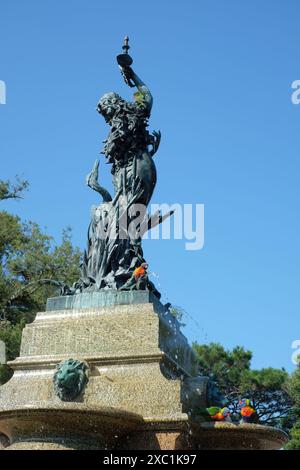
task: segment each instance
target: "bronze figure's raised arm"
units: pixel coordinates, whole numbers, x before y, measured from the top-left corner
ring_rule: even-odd
[[[133,70],[131,66],[133,62],[132,58],[129,56],[128,51],[130,47],[129,44],[129,40],[128,36],[125,36],[123,48],[124,53],[117,56],[117,60],[126,84],[131,87],[137,86],[138,92],[134,95],[137,102],[141,103],[142,106],[147,109],[150,117],[153,102],[153,98],[151,94],[150,90],[146,84],[139,78]]]

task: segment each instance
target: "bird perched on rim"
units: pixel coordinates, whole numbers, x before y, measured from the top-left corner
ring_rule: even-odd
[[[240,401],[239,400],[241,419],[240,423],[258,423],[258,416],[256,411],[252,405],[249,399],[244,399]]]
[[[196,413],[201,415],[205,418],[209,420],[216,421],[220,421],[231,422],[230,411],[227,407],[219,408],[221,407],[211,407],[207,408],[203,408],[198,410]]]

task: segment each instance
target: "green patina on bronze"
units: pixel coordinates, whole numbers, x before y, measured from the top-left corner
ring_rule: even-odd
[[[63,401],[71,401],[78,397],[83,390],[88,381],[87,374],[86,375],[87,365],[83,362],[77,360],[69,359],[62,362],[57,366],[57,370],[54,375],[53,379],[54,389],[57,396]]]

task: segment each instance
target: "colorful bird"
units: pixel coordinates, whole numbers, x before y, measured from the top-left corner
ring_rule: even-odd
[[[226,407],[221,408],[219,407],[211,407],[207,408],[201,409],[197,412],[210,420],[217,421],[222,421],[231,422],[230,413],[229,409]]]
[[[250,400],[248,399],[244,399],[239,402],[240,408],[240,413],[242,418],[240,422],[243,423],[257,423],[258,421],[258,416],[256,411],[251,404]]]
[[[146,274],[148,266],[147,263],[142,263],[141,265],[134,270],[133,275],[136,282],[143,276]]]
[[[150,283],[147,273],[148,265],[147,263],[143,262],[141,265],[134,269],[131,276],[128,280],[120,289],[121,290],[145,290],[146,288]]]

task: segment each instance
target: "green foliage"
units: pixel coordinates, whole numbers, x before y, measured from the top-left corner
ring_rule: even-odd
[[[53,247],[53,238],[43,233],[37,224],[32,222],[22,223],[17,217],[13,217],[6,213],[0,211],[0,297],[1,319],[17,323],[23,319],[30,322],[38,310],[44,308],[46,298],[55,294],[55,287],[47,285],[41,286],[41,280],[48,279],[61,281],[71,284],[80,277],[79,268],[81,254],[80,250],[72,246],[70,229],[66,229],[63,233],[61,244]],[[5,223],[5,230],[1,229]]]
[[[8,361],[14,359],[19,353],[20,344],[21,340],[22,330],[25,324],[24,322],[14,325],[7,321],[0,321],[0,339],[5,343],[6,347],[6,358]],[[0,365],[0,384],[5,382],[11,378],[12,372],[6,365]]]
[[[194,343],[193,346],[199,357],[199,367],[201,374],[209,376],[218,383],[221,390],[230,403],[229,407],[234,416],[239,416],[239,400],[243,398],[249,398],[257,412],[261,424],[265,424],[283,427],[283,418],[286,418],[290,412],[293,402],[288,390],[288,383],[289,377],[286,371],[282,369],[267,368],[259,370],[252,370],[251,365],[252,353],[239,346],[227,351],[224,347],[217,343],[202,345]]]
[[[18,176],[16,178],[16,182],[17,183],[13,184],[9,181],[0,180],[0,200],[13,199],[18,199],[22,198],[21,193],[28,188],[29,184],[26,180],[20,180]]]
[[[241,393],[250,397],[254,406],[258,413],[259,419],[262,424],[266,424],[283,428],[287,430],[286,421],[284,421],[289,414],[293,405],[293,401],[288,391],[289,374],[283,369],[265,368],[260,370],[251,370],[243,374],[240,389]]]
[[[293,425],[290,435],[291,435],[291,439],[285,448],[288,450],[300,450],[300,363],[298,368],[292,375],[289,382],[289,391],[291,395],[294,400],[295,404],[291,414],[290,419]]]
[[[295,401],[296,407],[297,405],[300,409],[300,364],[299,364],[297,369],[292,375],[289,382],[289,389],[291,394]]]
[[[61,243],[55,245],[52,237],[44,233],[35,222],[22,222],[20,218],[1,210],[0,215],[0,339],[6,342],[8,360],[14,359],[19,353],[19,348],[22,330],[25,324],[33,320],[37,311],[44,310],[46,299],[51,296],[56,295],[56,288],[50,285],[42,285],[42,280],[47,279],[60,281],[70,285],[80,277],[80,267],[81,254],[80,250],[72,245],[70,227],[63,231]],[[7,182],[0,181],[0,199],[18,198],[21,190],[27,187],[26,181],[13,187]],[[0,384],[10,377],[9,367],[1,365],[0,370]]]
[[[26,324],[23,322],[21,322],[15,326],[10,323],[11,322],[5,321],[0,321],[0,339],[5,342],[6,346],[6,350],[7,360],[13,360],[19,352],[19,344],[21,337],[23,326]]]
[[[272,392],[287,386],[288,374],[284,369],[264,368],[260,370],[249,370],[243,374],[242,379],[241,385],[244,390],[261,391],[268,391]]]
[[[232,351],[225,350],[223,346],[217,343],[215,343],[200,345],[194,342],[193,347],[199,358],[199,368],[202,375],[210,376],[211,378],[217,382],[223,393],[228,393],[235,389],[235,387],[240,385],[242,376],[244,372],[250,370],[251,361],[252,357],[252,353],[239,346],[235,347]]]
[[[297,421],[291,430],[291,431],[290,435],[291,439],[287,444],[285,447],[286,450],[300,450],[300,419],[297,420]]]

